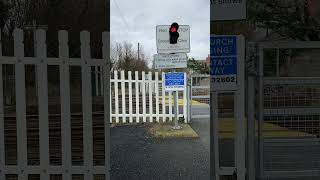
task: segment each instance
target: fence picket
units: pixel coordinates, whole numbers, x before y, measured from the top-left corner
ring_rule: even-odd
[[[156,102],[156,122],[159,122],[159,76],[158,72],[155,72],[155,86]]]
[[[92,88],[91,77],[91,67],[87,62],[90,58],[90,33],[86,31],[82,31],[80,35],[81,37],[81,59],[82,63],[81,68],[82,92],[83,119],[83,129],[85,136],[83,136],[84,146],[83,152],[84,160],[84,164],[87,169],[87,170],[84,177],[86,179],[92,179],[93,161],[92,162],[93,154],[92,131],[92,91],[91,86]]]
[[[140,119],[139,114],[140,114],[139,109],[139,105],[140,107],[139,102],[140,95],[139,92],[140,94],[139,87],[140,87],[139,84],[139,76],[138,71],[135,71],[135,87],[136,93],[135,91],[136,95],[136,122],[139,123],[139,117]]]
[[[146,120],[146,86],[145,82],[146,84],[145,76],[145,72],[142,72],[142,93],[143,109],[143,121],[145,124]]]
[[[69,57],[68,36],[68,32],[63,30],[59,32],[59,58],[63,60],[63,63],[59,65],[60,77],[60,85],[61,113],[61,123],[62,129],[61,127],[62,145],[62,166],[65,171],[70,172],[72,163],[71,154],[71,137],[70,135],[71,129],[70,94],[70,83],[69,66],[67,63]],[[64,174],[63,172],[63,179],[70,180],[70,174],[65,172]]]
[[[169,101],[168,99],[169,106],[168,104],[169,108],[169,114],[168,112],[169,116],[169,120],[172,121],[173,117],[173,110],[172,105],[173,107],[172,100],[172,91],[170,91],[168,92],[169,96]]]
[[[36,49],[37,51],[36,56],[41,59],[40,60],[41,63],[37,65],[37,74],[38,86],[39,116],[39,129],[40,137],[39,135],[40,153],[40,164],[43,168],[48,169],[49,167],[49,133],[48,110],[48,88],[47,77],[48,79],[47,64],[43,62],[47,55],[46,50],[47,50],[45,42],[46,42],[46,32],[43,30],[37,30],[36,33]],[[41,172],[41,179],[48,179],[49,175],[45,172]]]
[[[163,115],[162,119],[164,123],[165,122],[167,117],[166,116],[166,94],[164,86],[164,80],[165,74],[166,73],[162,72],[162,81],[161,79],[162,85],[162,117]]]
[[[126,97],[125,92],[126,94],[125,88],[126,90],[125,85],[125,72],[123,71],[121,71],[121,89],[122,105],[122,122],[125,123],[126,123],[126,99],[125,99]]]
[[[129,122],[131,123],[133,122],[132,111],[132,72],[130,71],[128,71],[128,82],[129,86],[128,84],[129,92]]]
[[[116,123],[119,123],[119,106],[118,97],[119,99],[118,92],[118,73],[116,70],[114,73],[114,85],[115,89],[114,87],[115,91],[115,111]]]
[[[17,133],[17,156],[18,154],[17,160],[17,164],[19,168],[19,176],[26,180],[27,176],[24,172],[27,166],[27,136],[26,132],[27,128],[26,123],[26,104],[25,95],[26,91],[25,84],[25,65],[22,63],[24,55],[24,49],[23,38],[24,40],[23,30],[19,29],[15,29],[14,32],[14,55],[18,58],[18,62],[15,66],[15,71],[16,75],[15,79],[16,95],[16,101],[19,100],[19,103],[16,103],[16,111]]]
[[[149,112],[150,122],[153,122],[153,96],[152,83],[153,85],[152,76],[152,72],[149,72],[149,78],[148,82],[149,88]]]
[[[95,79],[94,83],[95,81],[95,89],[96,93],[95,91],[95,96],[99,96],[99,75],[98,77],[99,73],[98,75],[99,69],[98,71],[98,66],[94,66],[94,71]]]

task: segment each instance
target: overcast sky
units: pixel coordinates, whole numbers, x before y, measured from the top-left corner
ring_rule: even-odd
[[[150,60],[152,60],[152,56],[157,53],[156,48],[156,25],[169,25],[175,21],[181,25],[190,25],[191,32],[190,37],[191,50],[188,56],[203,60],[208,56],[209,52],[210,16],[210,0],[136,0],[132,1],[128,0],[111,0],[111,43],[127,41],[132,43],[134,48],[137,49],[137,45],[139,41],[143,46],[143,49]]]

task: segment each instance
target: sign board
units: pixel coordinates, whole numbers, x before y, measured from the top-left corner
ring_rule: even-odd
[[[154,57],[154,68],[157,69],[165,69],[182,68],[187,68],[187,54],[183,53],[179,53],[175,54],[155,54]]]
[[[185,88],[185,73],[183,72],[170,72],[172,73],[167,73],[165,74],[164,83],[165,91],[183,91]]]
[[[210,17],[211,21],[215,21],[232,20],[239,20],[246,19],[247,10],[246,5],[246,0],[210,0]]]
[[[239,70],[239,61],[243,61],[241,62],[244,63],[244,56],[245,44],[243,36],[226,36],[222,35],[216,36],[215,35],[210,37],[210,48],[211,70],[211,82],[212,87],[211,88],[215,91],[232,91],[237,90],[237,74]]]
[[[156,26],[156,35],[157,53],[167,53],[165,54],[174,53],[189,53],[190,51],[190,26],[186,25],[180,25],[178,30],[179,36],[179,37],[176,44],[170,44],[170,40],[169,31],[170,25],[160,25]]]

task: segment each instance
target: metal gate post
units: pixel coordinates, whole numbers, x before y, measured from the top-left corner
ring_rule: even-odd
[[[238,39],[238,43],[237,48],[238,46],[239,59],[237,63],[237,88],[238,88],[236,92],[235,93],[235,123],[236,127],[235,132],[236,136],[235,137],[235,163],[237,175],[237,179],[240,180],[245,180],[246,169],[245,168],[245,157],[246,153],[245,144],[245,128],[246,130],[245,123],[245,69],[245,48],[244,43],[245,45],[245,40],[243,36],[239,36]]]
[[[259,46],[259,50],[258,67],[258,76],[259,80],[258,89],[258,131],[258,139],[259,145],[258,149],[259,155],[259,161],[258,165],[259,171],[258,170],[260,179],[262,177],[263,177],[264,172],[263,161],[263,132],[264,110],[264,83],[263,81],[264,71],[263,50],[263,48]]]
[[[187,122],[190,123],[191,121],[191,101],[192,103],[191,99],[191,95],[190,91],[191,93],[190,89],[191,91],[191,86],[189,82],[192,77],[191,77],[189,74],[186,82],[187,84],[186,88],[187,86],[187,92],[186,90],[187,96]]]
[[[210,93],[210,98],[211,102],[210,107],[211,108],[210,113],[210,140],[212,141],[210,144],[210,156],[211,154],[210,161],[210,168],[211,166],[210,176],[211,178],[212,176],[213,180],[219,180],[220,178],[219,171],[220,167],[219,162],[219,142],[218,133],[219,135],[218,129],[219,125],[218,118],[218,92],[215,91]]]
[[[256,130],[255,129],[255,91],[254,80],[255,80],[254,76],[250,75],[249,74],[248,80],[248,84],[247,88],[248,94],[249,95],[247,101],[248,105],[247,114],[247,160],[247,170],[248,180],[255,180],[255,138],[256,140],[255,134]]]

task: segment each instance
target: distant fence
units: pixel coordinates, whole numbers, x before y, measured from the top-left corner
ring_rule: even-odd
[[[173,121],[175,109],[173,109],[173,92],[166,92],[163,87],[162,83],[163,81],[164,73],[154,72],[141,72],[135,71],[134,73],[130,71],[126,73],[123,71],[114,71],[111,76],[110,87],[111,96],[110,107],[111,116],[110,121],[112,123],[137,123]],[[187,86],[185,82],[185,90],[178,93],[179,101],[179,106],[178,110],[179,118],[184,118],[184,122],[188,123],[187,112]]]

